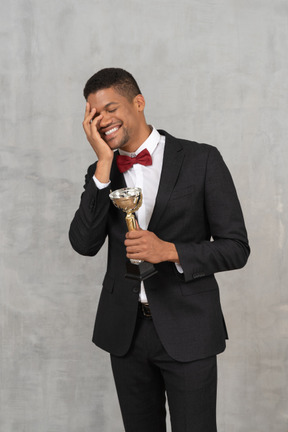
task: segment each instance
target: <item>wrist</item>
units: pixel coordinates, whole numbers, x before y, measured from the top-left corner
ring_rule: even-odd
[[[95,173],[95,177],[102,183],[108,183],[110,180],[110,175],[113,158],[110,160],[98,160],[96,167]]]
[[[178,253],[175,244],[173,243],[165,242],[167,243],[166,252],[166,261],[177,263],[179,264],[180,263]]]

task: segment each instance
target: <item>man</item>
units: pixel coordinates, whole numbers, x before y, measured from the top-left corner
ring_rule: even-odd
[[[88,140],[96,154],[98,161],[89,167],[80,205],[71,224],[69,235],[72,246],[81,255],[95,256],[108,236],[108,263],[97,313],[93,339],[94,343],[111,354],[112,367],[126,432],[166,432],[165,411],[165,395],[167,395],[173,432],[216,432],[216,398],[217,376],[216,355],[224,350],[227,334],[214,273],[244,267],[250,252],[241,209],[230,174],[221,156],[215,147],[175,138],[163,131],[158,131],[146,123],[144,113],[145,101],[134,78],[122,69],[111,68],[99,71],[88,80],[83,93],[87,102],[83,126]],[[109,197],[110,192],[125,187],[142,187],[143,203],[137,213],[139,229],[126,233],[125,213],[114,207]],[[126,263],[131,258],[154,264],[158,273],[142,282],[125,278]]]

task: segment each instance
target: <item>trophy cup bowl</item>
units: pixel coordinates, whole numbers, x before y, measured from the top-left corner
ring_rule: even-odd
[[[127,214],[125,218],[128,230],[128,231],[137,230],[136,220],[133,213],[138,210],[141,206],[143,197],[141,188],[134,187],[136,188],[124,188],[116,190],[110,193],[109,196],[115,206]],[[157,273],[153,265],[153,264],[140,260],[130,259],[130,262],[127,262],[127,272],[125,277],[142,281],[153,275]]]

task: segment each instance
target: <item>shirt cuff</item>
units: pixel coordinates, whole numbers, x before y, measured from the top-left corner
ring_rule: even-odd
[[[107,183],[103,183],[98,180],[95,176],[94,174],[93,179],[98,189],[100,190],[105,188],[108,187],[111,182],[110,181]]]
[[[181,265],[177,263],[175,263],[176,268],[179,273],[183,274],[184,273],[183,269]]]

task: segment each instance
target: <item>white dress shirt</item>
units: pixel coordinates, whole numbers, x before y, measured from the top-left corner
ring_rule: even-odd
[[[142,189],[143,197],[142,205],[136,213],[140,228],[147,230],[153,211],[158,190],[162,168],[165,143],[165,136],[159,134],[159,132],[153,127],[151,133],[145,142],[137,149],[135,153],[130,153],[126,152],[121,149],[118,150],[120,154],[132,157],[136,157],[142,150],[147,149],[151,155],[152,159],[152,165],[146,166],[139,164],[135,164],[127,171],[123,174],[127,187],[138,187]],[[147,299],[143,283],[142,281],[139,299],[142,303],[147,303]],[[110,182],[103,184],[94,176],[93,178],[97,187],[100,189],[109,186]],[[177,265],[178,271],[183,272],[181,266]]]

